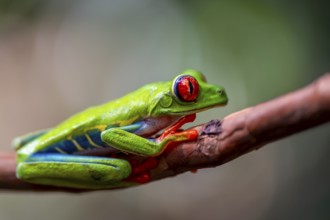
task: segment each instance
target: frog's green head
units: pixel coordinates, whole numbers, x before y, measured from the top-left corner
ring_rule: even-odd
[[[228,101],[227,96],[223,87],[215,85],[209,84],[206,81],[206,79],[203,74],[195,70],[186,70],[181,74],[174,78],[174,80],[170,82],[163,83],[159,86],[156,87],[160,89],[153,90],[151,99],[154,99],[154,104],[150,105],[149,113],[154,116],[158,116],[164,115],[171,116],[181,116],[194,113],[200,112],[213,107],[226,105]]]

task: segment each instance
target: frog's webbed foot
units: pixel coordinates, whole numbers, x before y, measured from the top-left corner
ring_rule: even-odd
[[[91,156],[83,156],[59,154],[43,154],[39,153],[31,156],[28,160],[19,163],[17,169],[17,175],[19,178],[28,182],[40,184],[79,188],[90,189],[97,189],[119,187],[122,180],[126,179],[131,174],[131,167],[129,162],[125,160],[115,158],[111,158]]]

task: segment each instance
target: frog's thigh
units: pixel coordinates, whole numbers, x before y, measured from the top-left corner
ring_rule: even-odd
[[[120,159],[89,156],[80,156],[57,154],[38,154],[33,156],[27,161],[19,163],[17,170],[17,174],[19,178],[27,181],[33,183],[79,188],[110,188],[117,185],[117,183],[129,176],[131,172],[131,167],[129,162]]]

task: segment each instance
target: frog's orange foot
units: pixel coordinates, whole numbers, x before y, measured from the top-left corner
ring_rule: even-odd
[[[142,184],[150,182],[151,178],[149,173],[145,172],[147,173],[143,173],[136,176],[131,176],[127,178],[127,181],[137,183]]]
[[[127,179],[128,181],[133,182],[139,183],[141,184],[149,182],[151,179],[151,177],[149,173],[150,170],[156,168],[158,165],[158,161],[156,158],[152,157],[151,157],[140,163],[138,161],[132,160],[130,162],[132,167],[132,171],[130,176]]]
[[[169,138],[172,139],[171,143],[178,143],[184,141],[191,141],[196,140],[199,134],[197,130],[193,128],[192,128],[190,129],[189,129],[177,132],[174,132],[166,136],[168,137],[165,138]]]
[[[170,134],[177,137],[179,141],[173,141],[169,143],[166,147],[164,151],[164,154],[168,154],[169,153],[176,147],[181,143],[184,142],[189,141],[193,141],[197,139],[199,134],[197,130],[192,128],[193,129],[184,130],[176,133]],[[169,134],[168,136],[170,136]]]

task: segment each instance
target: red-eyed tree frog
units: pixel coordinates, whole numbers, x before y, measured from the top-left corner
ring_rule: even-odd
[[[198,133],[195,129],[181,130],[182,125],[195,119],[195,114],[213,107],[225,105],[228,100],[224,88],[207,83],[205,78],[200,72],[193,70],[186,70],[171,81],[151,83],[123,97],[96,107],[92,107],[75,115],[51,129],[30,134],[14,139],[13,144],[17,150],[17,178],[31,183],[85,189],[101,189],[123,187],[148,182],[150,169],[157,165],[154,159],[138,164],[122,158],[119,154],[137,155],[148,158],[154,158],[162,153],[166,147],[170,144],[197,139]],[[107,151],[109,156],[97,156],[98,151],[102,152]]]

